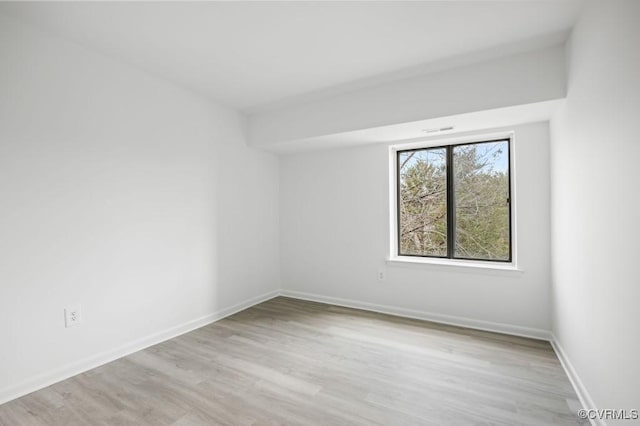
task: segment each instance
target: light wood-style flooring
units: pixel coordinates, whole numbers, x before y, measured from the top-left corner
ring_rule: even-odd
[[[278,297],[217,322],[84,373],[0,406],[0,425],[309,425],[525,425],[580,424],[577,398],[555,354],[547,342],[436,324],[329,305]]]

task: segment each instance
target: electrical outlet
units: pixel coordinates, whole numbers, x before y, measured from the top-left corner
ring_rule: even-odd
[[[382,269],[378,271],[378,281],[384,281],[386,278],[386,274],[385,270],[382,270]]]
[[[82,319],[80,305],[69,308],[65,308],[64,313],[65,311],[65,327],[68,328],[76,325],[80,323]]]

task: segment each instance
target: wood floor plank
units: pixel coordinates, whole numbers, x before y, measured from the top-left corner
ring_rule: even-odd
[[[115,361],[0,406],[0,425],[213,425],[494,425],[587,424],[575,415],[579,402],[556,356],[548,342],[450,326],[318,303],[278,297],[212,324]]]

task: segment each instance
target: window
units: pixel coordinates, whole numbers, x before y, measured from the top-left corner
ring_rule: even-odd
[[[396,151],[396,183],[397,255],[409,256],[505,262],[512,262],[510,147],[510,138],[443,146],[401,150]]]

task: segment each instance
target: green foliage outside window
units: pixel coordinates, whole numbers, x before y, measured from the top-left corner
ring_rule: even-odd
[[[510,261],[509,141],[498,141],[398,152],[399,178],[399,255],[407,255],[462,258],[468,259]],[[452,231],[454,247],[448,248],[448,235]],[[449,193],[447,186],[448,172],[453,185]],[[452,210],[453,223],[448,223],[448,209]],[[452,151],[448,162],[448,150]]]

